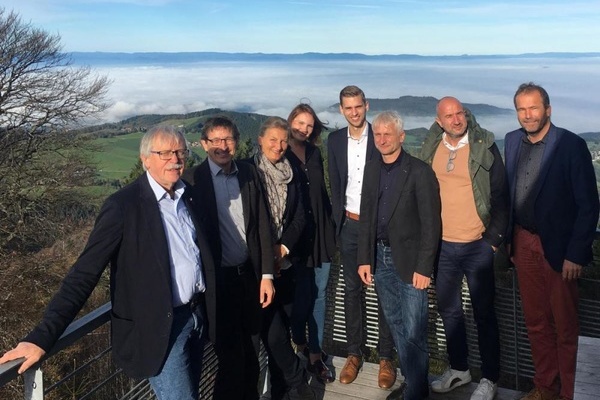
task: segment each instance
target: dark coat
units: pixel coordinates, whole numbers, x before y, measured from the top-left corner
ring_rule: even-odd
[[[301,187],[299,173],[292,164],[293,178],[287,185],[287,193],[286,202],[283,219],[283,226],[282,237],[276,243],[285,245],[290,251],[290,257],[294,258],[298,257],[303,258],[307,256],[301,252],[306,252],[304,242],[306,239],[304,236],[307,216],[303,201],[302,202]],[[255,167],[255,162],[254,157],[242,160],[244,162],[248,162]],[[263,192],[266,198],[266,190],[263,186]],[[259,176],[261,172],[257,171]]]
[[[80,310],[95,287],[104,269],[110,262],[111,328],[113,360],[128,375],[135,378],[143,378],[157,375],[168,353],[168,344],[173,318],[171,275],[168,246],[158,204],[145,173],[134,182],[109,197],[102,206],[85,248],[63,281],[59,290],[51,300],[40,324],[23,340],[36,344],[48,352]],[[206,285],[207,311],[209,330],[214,332],[215,303],[210,300],[214,285],[214,262],[207,240],[206,221],[191,213],[196,229]],[[189,190],[185,190],[184,202],[190,209],[192,201]]]
[[[269,217],[261,184],[255,167],[245,162],[236,162],[238,173],[238,179],[242,200],[247,244],[250,259],[257,281],[261,280],[263,274],[273,274],[274,268],[274,257]],[[194,200],[194,206],[198,214],[203,216],[208,222],[209,241],[216,264],[221,265],[221,248],[218,215],[215,193],[208,159],[202,163],[185,172],[183,178],[192,184],[192,196]]]
[[[543,156],[539,179],[531,194],[535,197],[535,218],[536,228],[541,239],[546,259],[554,270],[561,272],[563,263],[565,259],[580,265],[587,265],[592,259],[592,245],[598,220],[599,208],[598,193],[595,174],[589,150],[585,141],[574,133],[552,125],[545,138],[546,146]],[[521,129],[507,133],[505,139],[505,159],[511,202],[511,229],[513,212],[519,154],[525,132]],[[508,235],[509,242],[512,235]]]
[[[332,217],[335,224],[336,234],[339,235],[345,219],[345,195],[347,186],[348,168],[348,128],[343,128],[330,134],[327,139],[328,159],[328,168],[329,180],[331,191]],[[367,162],[379,156],[379,152],[375,149],[372,127],[369,122],[368,129],[366,160]]]
[[[441,236],[441,208],[438,182],[433,171],[427,164],[405,152],[398,167],[403,171],[401,177],[397,183],[399,189],[391,203],[395,205],[388,223],[388,236],[394,265],[403,281],[412,285],[414,271],[429,278],[433,270]],[[380,157],[366,163],[362,192],[357,261],[358,265],[371,265],[376,271],[377,222],[380,173],[382,166],[382,161]]]
[[[309,255],[305,265],[311,267],[318,266],[324,262],[330,262],[336,250],[335,243],[335,234],[333,222],[331,218],[331,205],[325,184],[323,160],[319,148],[306,142],[305,159],[304,165],[288,146],[286,156],[299,175],[301,187],[302,200],[308,214],[305,237],[306,250]]]

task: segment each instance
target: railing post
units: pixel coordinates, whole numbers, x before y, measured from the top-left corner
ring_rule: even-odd
[[[518,300],[517,291],[517,276],[515,268],[511,268],[512,285],[513,305],[513,320],[514,334],[513,338],[515,346],[515,389],[520,391],[520,384],[519,386],[520,376],[520,369],[519,362],[520,364],[519,353],[519,345],[518,332],[517,326],[518,320],[517,313],[518,315],[517,298]]]
[[[25,400],[44,400],[43,373],[40,367],[36,368],[31,368],[24,372],[24,382]]]

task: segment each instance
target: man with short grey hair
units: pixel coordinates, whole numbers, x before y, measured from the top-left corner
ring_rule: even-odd
[[[427,342],[428,330],[428,289],[439,244],[441,227],[438,184],[433,171],[428,165],[402,150],[405,134],[401,117],[394,111],[380,113],[373,121],[374,144],[382,155],[366,164],[360,213],[358,252],[358,272],[361,279],[367,285],[375,283],[375,288],[395,343],[405,381],[399,388],[391,392],[386,400],[419,400],[427,398],[429,393],[428,374],[429,359]]]

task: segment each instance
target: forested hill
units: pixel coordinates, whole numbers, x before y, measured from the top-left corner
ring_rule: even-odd
[[[143,131],[159,123],[169,123],[184,128],[187,133],[198,133],[207,119],[216,115],[226,115],[233,119],[240,131],[242,138],[255,137],[260,126],[268,116],[254,113],[235,111],[228,111],[216,108],[184,114],[177,114],[161,115],[155,114],[134,116],[118,122],[92,126],[81,129],[81,132],[100,138],[109,137],[135,132]],[[369,99],[370,115],[385,110],[397,110],[404,116],[435,117],[435,108],[438,100],[434,97],[403,96],[398,98],[388,99]],[[493,116],[510,114],[514,111],[485,104],[476,104],[464,103],[476,116]],[[331,112],[338,112],[340,104],[335,104],[328,107]]]
[[[436,115],[436,106],[439,99],[429,96],[400,96],[402,97],[387,99],[369,99],[369,112],[379,112],[387,110],[396,110],[403,116],[426,117],[431,117]],[[496,107],[491,105],[478,103],[463,103],[463,106],[467,108],[474,114],[478,116],[493,116],[512,115],[515,110]],[[339,102],[329,107],[329,111],[335,111],[339,109]]]
[[[261,125],[268,117],[260,114],[243,112],[229,111],[216,108],[184,114],[175,114],[161,115],[155,114],[135,116],[115,123],[110,123],[87,127],[80,130],[83,133],[98,138],[106,138],[136,132],[145,131],[155,125],[160,124],[171,124],[180,127],[187,133],[199,133],[206,120],[217,115],[226,116],[232,119],[240,131],[242,140],[244,140],[250,137],[255,137]]]

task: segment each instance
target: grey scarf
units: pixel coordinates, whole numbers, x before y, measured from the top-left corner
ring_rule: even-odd
[[[266,191],[267,198],[271,216],[271,229],[274,241],[277,241],[281,239],[283,228],[283,220],[287,196],[287,184],[293,179],[293,174],[291,166],[288,160],[283,156],[275,165],[269,161],[260,150],[254,157],[254,161]]]

